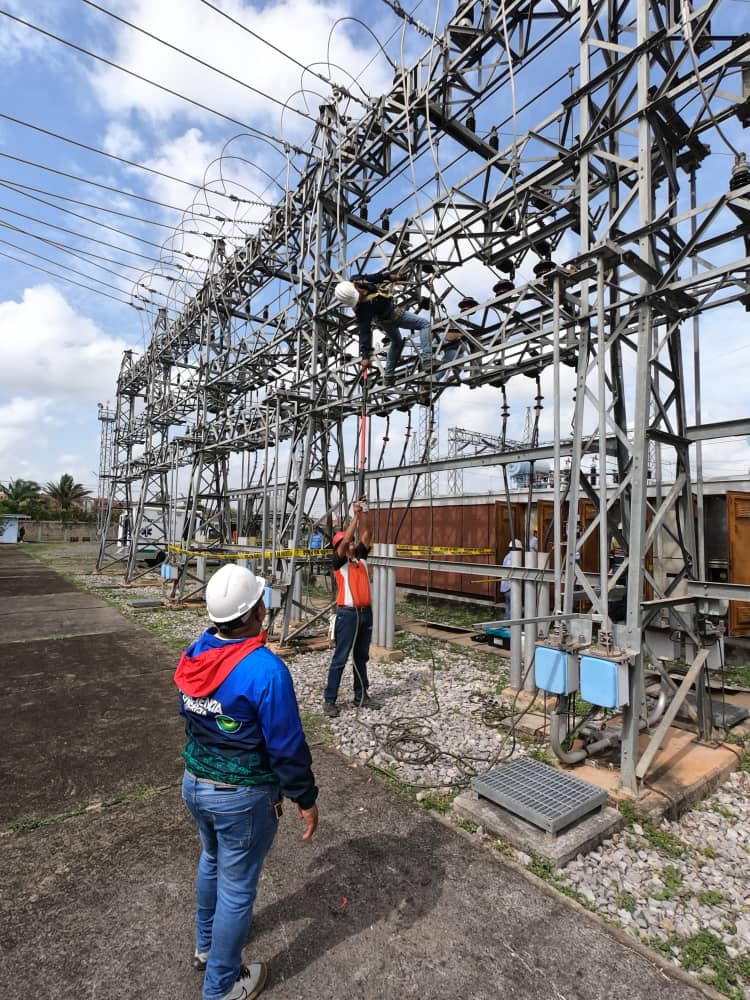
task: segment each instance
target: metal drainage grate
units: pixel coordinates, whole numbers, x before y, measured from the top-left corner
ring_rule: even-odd
[[[521,758],[472,780],[472,786],[479,796],[494,802],[510,812],[551,833],[559,831],[583,816],[604,806],[607,801],[607,791],[531,758]]]

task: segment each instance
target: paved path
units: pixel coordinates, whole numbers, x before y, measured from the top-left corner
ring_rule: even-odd
[[[198,839],[179,800],[181,730],[171,676],[176,654],[154,637],[114,613],[106,632],[101,632],[105,603],[59,586],[63,580],[14,548],[6,553],[0,545],[0,587],[13,603],[0,605],[0,667],[5,701],[4,780],[1,829],[23,822],[20,830],[0,838],[0,998],[35,997],[43,1000],[173,1000],[200,996],[200,978],[188,965],[193,943],[191,900]],[[366,771],[323,747],[314,747],[322,820],[314,842],[303,845],[296,811],[289,805],[262,878],[248,955],[271,961],[268,1000],[329,1000],[340,995],[355,1000],[499,1000],[694,1000],[707,994],[614,934],[605,925],[464,835],[434,819]],[[40,628],[25,620],[24,598]],[[56,816],[93,806],[64,820]]]

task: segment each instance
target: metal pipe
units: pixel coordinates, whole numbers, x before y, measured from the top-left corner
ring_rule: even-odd
[[[395,566],[391,566],[385,569],[384,576],[386,580],[386,598],[385,649],[394,649],[395,627],[396,585],[396,571]],[[388,543],[386,546],[386,553],[389,558],[395,558],[397,547],[395,543]]]
[[[510,642],[510,687],[514,690],[520,690],[522,678],[522,624],[510,626],[511,637]],[[522,581],[513,579],[511,583],[510,593],[511,597],[511,619],[516,621],[522,618],[522,591],[523,585]],[[521,567],[523,555],[519,549],[511,549],[511,567]]]
[[[550,617],[550,590],[548,584],[543,581],[537,584],[536,595],[536,619],[542,619]],[[537,626],[537,640],[547,639],[549,631],[549,622],[540,622]],[[549,553],[543,552],[537,552],[537,566],[541,569],[545,569],[549,560]]]
[[[373,568],[372,590],[373,634],[376,646],[383,646],[383,624],[385,611],[382,591],[383,567],[377,564]],[[376,557],[382,556],[383,543],[374,543],[372,547],[372,554]]]
[[[536,689],[533,667],[537,637],[537,625],[534,620],[537,614],[536,603],[536,581],[530,576],[523,582],[524,598],[524,607],[523,612],[525,620],[524,625],[524,676],[523,687],[526,692],[533,694]],[[537,569],[537,551],[530,550],[525,553],[525,567],[530,570]]]

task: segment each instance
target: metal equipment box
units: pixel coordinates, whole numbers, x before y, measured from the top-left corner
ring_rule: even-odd
[[[594,705],[609,708],[619,708],[629,703],[628,673],[628,660],[612,660],[596,656],[583,655],[580,664],[580,693],[582,698]]]
[[[546,692],[565,695],[578,690],[579,684],[579,668],[578,657],[561,650],[538,644],[535,649],[534,668],[536,686]]]

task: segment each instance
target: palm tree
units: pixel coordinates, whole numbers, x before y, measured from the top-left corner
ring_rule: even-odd
[[[38,483],[34,481],[18,478],[5,484],[0,483],[0,493],[5,494],[5,504],[10,508],[17,511],[25,509],[32,505],[38,498],[40,487]]]
[[[80,505],[80,501],[91,494],[91,490],[86,489],[82,484],[75,482],[72,476],[66,473],[61,476],[59,482],[48,482],[45,487],[45,492],[50,499],[54,501],[61,511],[68,512],[72,507]]]

